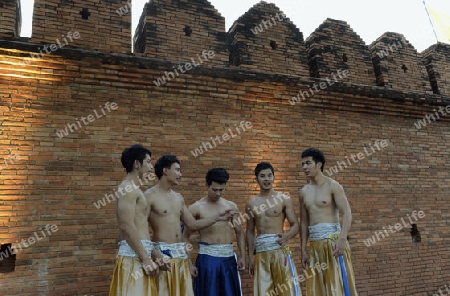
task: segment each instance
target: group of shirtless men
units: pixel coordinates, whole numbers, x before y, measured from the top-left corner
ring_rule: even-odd
[[[121,161],[128,174],[118,189],[123,194],[116,200],[116,210],[121,238],[109,295],[122,296],[145,296],[149,295],[170,296],[242,296],[239,272],[248,268],[250,276],[254,277],[254,295],[261,296],[272,295],[297,296],[302,294],[299,283],[306,281],[306,295],[322,296],[357,295],[347,235],[351,225],[351,210],[342,186],[338,182],[323,175],[325,159],[321,151],[313,147],[302,152],[302,168],[310,182],[299,191],[301,219],[299,224],[292,200],[288,194],[275,191],[273,187],[275,175],[271,163],[261,162],[255,167],[255,179],[260,188],[260,193],[246,202],[245,213],[240,213],[236,204],[223,197],[229,176],[224,168],[211,168],[206,175],[207,195],[187,208],[183,197],[172,189],[181,182],[180,161],[173,155],[165,155],[158,159],[153,168],[150,151],[139,144],[123,150]],[[302,263],[305,273],[298,275],[287,242],[300,231],[301,236]],[[200,236],[198,257],[194,266],[191,262],[187,250],[191,245],[188,240],[192,231],[198,231]],[[136,185],[148,181],[154,174],[159,179],[158,184],[146,190]],[[342,277],[339,256],[343,259],[347,277]],[[236,235],[238,254],[234,253],[232,230]],[[290,225],[290,230],[284,233],[283,228],[286,218]],[[245,235],[241,223],[246,220],[246,231]],[[339,212],[342,212],[342,230],[339,221]],[[349,287],[344,295],[344,283]],[[152,231],[152,241],[150,237],[149,227]],[[309,238],[309,253],[306,247]]]

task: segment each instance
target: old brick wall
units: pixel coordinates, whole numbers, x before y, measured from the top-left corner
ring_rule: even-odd
[[[58,47],[68,46],[92,50],[96,50],[104,52],[127,53],[131,52],[131,5],[131,1],[117,0],[101,1],[103,0],[85,1],[59,0],[35,0],[33,18],[33,32],[31,42],[35,43],[54,44]],[[47,53],[43,47],[43,54]],[[49,49],[53,52],[57,50]]]
[[[21,17],[20,4],[20,0],[2,0],[0,3],[0,19],[2,20],[2,24],[0,27],[0,38],[4,38],[19,37],[20,35]]]
[[[270,160],[276,169],[276,188],[293,196],[297,213],[299,209],[296,190],[308,182],[301,170],[300,152],[309,147],[319,147],[328,156],[326,169],[341,166],[332,176],[344,186],[353,211],[353,224],[349,239],[352,248],[357,287],[360,295],[433,295],[448,282],[449,266],[448,231],[449,155],[450,116],[443,115],[450,102],[450,98],[424,91],[404,92],[394,84],[391,88],[360,84],[352,71],[347,82],[337,82],[292,106],[289,99],[320,81],[305,75],[272,74],[262,64],[255,70],[201,65],[158,87],[152,82],[179,63],[142,56],[130,56],[67,48],[40,58],[30,58],[30,53],[38,52],[39,45],[3,39],[0,43],[0,154],[2,160],[0,174],[0,244],[13,243],[38,235],[42,239],[18,251],[15,272],[1,274],[0,289],[2,295],[107,295],[116,252],[118,232],[113,202],[97,208],[94,203],[112,193],[125,175],[119,159],[122,150],[133,143],[141,143],[150,148],[155,159],[166,153],[176,154],[182,161],[183,182],[177,189],[189,205],[205,194],[204,177],[209,167],[224,166],[231,176],[226,195],[243,210],[246,200],[259,192],[252,173],[256,163]],[[376,241],[367,247],[367,239],[397,223],[408,223],[413,211],[423,211],[424,217],[414,220],[421,235],[421,242],[412,242],[409,225]],[[252,128],[195,157],[193,150],[236,127],[242,121],[252,122]],[[299,273],[301,269],[299,236],[290,242]],[[244,295],[252,295],[252,280],[243,273]],[[436,57],[441,60],[450,59],[445,46]],[[375,148],[376,140],[384,140],[389,144],[383,149]],[[351,161],[351,156],[362,152],[365,157],[357,162]],[[68,135],[61,134],[61,130],[79,122]],[[107,111],[106,102],[117,104],[117,110]],[[46,232],[45,225],[55,225],[58,231]],[[85,125],[80,118],[90,116],[95,119]],[[437,70],[449,68],[444,62]],[[420,127],[417,120],[425,120]]]

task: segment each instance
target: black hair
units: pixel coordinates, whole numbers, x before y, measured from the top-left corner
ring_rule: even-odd
[[[165,168],[170,169],[172,165],[172,164],[176,163],[180,164],[180,162],[175,155],[164,155],[158,159],[154,166],[155,173],[158,179],[162,179],[161,178],[163,174],[163,169]]]
[[[270,169],[273,175],[274,175],[274,169],[272,165],[268,162],[260,162],[256,167],[254,172],[256,177],[258,177],[258,175],[261,171],[266,169]]]
[[[321,162],[322,164],[321,169],[322,173],[326,162],[324,154],[318,149],[314,148],[308,148],[302,152],[301,157],[303,158],[311,156],[314,162],[316,163]]]
[[[206,175],[206,181],[209,187],[212,183],[212,182],[216,182],[220,184],[225,184],[227,183],[229,179],[229,175],[227,171],[225,169],[221,168],[213,168],[209,170],[208,171]]]
[[[133,171],[133,165],[135,161],[136,160],[137,160],[142,164],[147,154],[151,157],[151,152],[140,144],[135,144],[130,147],[126,148],[122,153],[121,160],[121,162],[127,173],[129,173]]]

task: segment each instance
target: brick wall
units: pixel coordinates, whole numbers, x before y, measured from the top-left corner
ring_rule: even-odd
[[[450,54],[450,45],[442,43],[437,44],[429,47],[423,54],[425,58],[425,62],[428,73],[433,90],[433,92],[445,95],[450,95]]]
[[[20,37],[21,19],[20,0],[4,0],[0,2],[0,18],[2,21],[0,28],[0,38]]]
[[[32,43],[54,44],[59,47],[66,46],[71,46],[79,48],[109,52],[124,53],[131,52],[131,0],[127,1],[119,0],[103,1],[99,0],[89,1],[55,0],[34,0],[33,29],[31,41]],[[78,38],[75,32],[78,32]]]
[[[360,37],[351,28],[346,22],[330,19],[326,19],[308,38],[306,43],[308,54],[309,66],[311,70],[311,77],[324,78],[329,77],[331,73],[335,73],[339,71],[348,70],[353,77],[349,77],[340,80],[345,81],[349,81],[366,85],[374,85],[375,82],[371,57],[368,47]]]
[[[418,53],[414,47],[408,42],[402,34],[386,32],[369,46],[372,53],[372,58],[378,85],[406,91],[415,91],[419,92],[432,91],[422,55]]]
[[[171,1],[152,1],[146,4],[142,15],[138,25],[134,39],[134,47],[137,52],[144,53],[148,57],[159,58],[174,61],[190,61],[192,58],[198,65],[203,61],[204,64],[223,65],[228,65],[228,58],[226,44],[225,21],[224,17],[206,0],[185,1],[179,0]],[[202,54],[206,50],[215,52],[214,58],[201,58]]]
[[[264,71],[275,73],[291,74],[305,76],[309,76],[305,50],[305,46],[302,33],[298,29],[290,20],[285,13],[273,4],[262,1],[253,6],[253,7],[233,23],[228,33],[228,41],[230,56],[230,66],[237,66],[242,69],[248,69]]]
[[[126,175],[119,161],[122,150],[132,144],[141,143],[150,148],[155,159],[166,153],[174,153],[182,160],[183,182],[177,189],[190,205],[205,194],[204,177],[209,167],[224,166],[231,176],[226,195],[243,210],[245,202],[259,191],[252,172],[258,162],[266,160],[275,165],[276,189],[292,194],[298,215],[297,189],[308,182],[301,170],[300,154],[306,147],[319,147],[328,156],[326,169],[337,168],[332,176],[344,186],[352,208],[354,221],[349,237],[352,248],[357,287],[360,295],[433,295],[448,282],[449,266],[448,232],[449,152],[450,116],[444,116],[441,108],[450,105],[450,98],[419,89],[405,92],[400,84],[384,87],[362,84],[355,75],[344,82],[340,81],[293,105],[288,100],[321,80],[303,75],[287,75],[270,72],[270,63],[259,63],[255,69],[201,65],[158,87],[152,82],[177,65],[176,61],[81,50],[67,47],[38,59],[30,57],[30,53],[38,53],[40,45],[0,39],[0,165],[0,244],[14,243],[38,236],[39,240],[17,252],[15,271],[2,274],[0,289],[2,295],[107,295],[116,252],[118,233],[114,205],[110,203],[98,208],[93,204],[112,192]],[[424,217],[414,220],[420,232],[421,242],[413,242],[408,225],[367,247],[367,239],[398,223],[408,223],[413,211],[423,211]],[[218,135],[222,135],[244,120],[252,122],[252,128],[195,157],[191,152]],[[301,273],[299,236],[290,241],[297,267]],[[252,280],[243,273],[244,295],[252,295]],[[359,162],[347,161],[351,155],[370,151]],[[448,60],[448,51],[438,49],[434,59]],[[446,66],[439,67],[434,65],[440,77],[446,77]],[[387,140],[387,147],[377,150],[375,141]],[[262,49],[268,40],[254,39]],[[106,110],[113,103],[117,104],[117,110]],[[94,118],[85,125],[81,117]],[[57,227],[56,231],[49,231],[47,225]],[[441,79],[436,79],[437,87],[441,87]],[[179,49],[167,48],[176,54]],[[68,135],[60,134],[66,127]]]

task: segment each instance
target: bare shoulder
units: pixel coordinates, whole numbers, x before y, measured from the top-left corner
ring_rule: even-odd
[[[237,204],[229,200],[223,199],[224,200],[224,204],[225,204],[227,208],[230,208],[234,210],[238,210]]]
[[[299,189],[299,197],[301,201],[303,199],[307,196],[307,192],[311,190],[312,189],[312,185],[308,183],[309,184],[304,185],[303,187]]]
[[[329,187],[333,192],[336,189],[341,190],[343,189],[342,185],[340,183],[333,179],[328,177],[326,177],[327,179],[327,187]]]
[[[188,209],[192,212],[197,212],[201,207],[205,205],[205,203],[204,198],[200,198],[202,199],[198,200],[189,206]]]
[[[144,194],[146,197],[150,197],[154,195],[155,193],[155,189],[154,191],[155,186],[152,187],[147,189],[144,193]]]
[[[171,193],[175,198],[178,202],[180,202],[184,204],[185,202],[184,197],[179,193],[173,190],[172,189]]]
[[[258,195],[255,196],[249,199],[246,203],[246,207],[252,207],[256,201],[256,200],[258,196]]]
[[[130,188],[131,184],[130,182],[125,180],[118,186],[118,190],[121,194],[121,192],[124,191],[126,192],[120,196],[119,201],[122,199],[123,200],[135,200],[139,198],[142,194],[142,191],[138,190],[135,188],[130,189],[132,190],[127,189]],[[122,190],[119,189],[124,189],[121,191]]]

